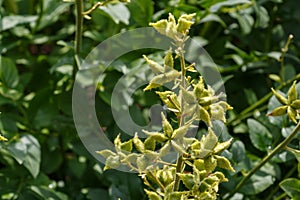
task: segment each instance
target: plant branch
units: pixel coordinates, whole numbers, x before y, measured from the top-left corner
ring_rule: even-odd
[[[291,34],[290,34],[285,45],[281,50],[282,53],[280,57],[279,61],[281,64],[280,75],[281,73],[281,81],[283,82],[285,81],[284,66],[284,59],[286,54],[288,50],[288,48],[290,44],[292,39],[293,39],[293,35]]]
[[[185,61],[184,56],[183,43],[181,43],[178,48],[179,54],[180,63],[181,69],[181,84],[182,88],[186,89],[185,79],[186,73]],[[179,154],[176,162],[176,173],[175,180],[173,188],[173,191],[177,191],[179,189],[180,179],[178,173],[181,173],[184,165],[183,156]],[[181,114],[180,118],[179,127],[184,126],[185,122],[185,116],[183,115],[184,111],[184,99],[182,96],[181,101]]]
[[[246,182],[249,178],[265,164],[276,154],[281,150],[285,148],[290,142],[298,132],[300,129],[300,120],[289,136],[272,150],[267,156],[263,158],[257,166],[253,168],[252,169],[237,185],[225,199],[228,199],[234,195]]]
[[[81,50],[82,40],[82,36],[83,18],[83,0],[75,0],[76,6],[76,27],[74,48],[75,54],[75,63],[74,72],[75,72],[79,69],[80,65],[80,61],[79,57]]]

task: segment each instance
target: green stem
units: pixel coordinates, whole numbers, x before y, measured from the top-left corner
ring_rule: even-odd
[[[83,18],[83,0],[77,0],[75,1],[76,5],[76,25],[75,40],[75,44],[74,42],[75,48],[75,63],[74,72],[75,72],[79,69],[80,65],[80,61],[79,57],[81,50],[82,40],[82,36]]]
[[[179,48],[178,48],[180,53],[179,53],[181,69],[181,84],[182,88],[186,89],[186,79],[185,81],[186,71],[185,62],[183,49],[184,49],[183,43],[177,46],[179,46]],[[179,154],[178,155],[178,156],[176,164],[176,173],[174,185],[173,187],[173,191],[178,191],[180,183],[180,178],[177,173],[181,173],[183,169],[184,165],[183,156]],[[181,98],[181,114],[180,118],[179,127],[184,126],[185,122],[185,116],[183,115],[184,111],[184,98]]]
[[[280,187],[278,184],[276,187],[272,189],[272,190],[266,199],[266,200],[270,200],[274,198],[275,195]],[[298,166],[296,165],[294,165],[292,169],[288,171],[288,173],[284,176],[283,180],[289,177],[296,171]]]
[[[264,165],[276,154],[281,150],[287,146],[297,133],[300,129],[300,122],[298,122],[298,123],[289,136],[272,150],[267,156],[263,158],[257,166],[253,168],[252,169],[237,185],[231,192],[228,197],[224,198],[227,199],[228,199],[234,195],[246,182],[250,177]]]
[[[284,59],[286,54],[288,50],[288,48],[290,44],[292,39],[293,39],[293,35],[290,34],[284,47],[281,51],[282,51],[281,57],[280,57],[279,61],[281,64],[280,75],[281,73],[281,81],[283,82],[285,81],[284,66]]]

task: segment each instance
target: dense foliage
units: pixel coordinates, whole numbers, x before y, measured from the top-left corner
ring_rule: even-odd
[[[100,42],[122,31],[147,26],[152,22],[168,17],[170,12],[177,18],[184,13],[196,13],[194,25],[190,28],[190,36],[200,43],[216,63],[225,83],[227,101],[234,109],[228,112],[226,125],[216,122],[217,129],[216,134],[224,141],[233,138],[232,145],[221,155],[230,160],[235,171],[223,171],[229,182],[220,183],[219,198],[222,199],[235,188],[242,178],[279,144],[292,133],[297,120],[297,110],[291,114],[280,116],[273,110],[282,105],[286,112],[293,102],[287,102],[286,94],[290,93],[292,87],[300,93],[300,84],[293,84],[295,80],[299,80],[300,11],[297,1],[273,0],[269,1],[229,0],[173,0],[169,1],[133,0],[129,3],[111,4],[97,8],[89,14],[90,19],[84,19],[82,45],[80,52],[74,47],[76,7],[74,1],[48,0],[0,0],[1,19],[0,24],[0,48],[1,54],[0,77],[0,132],[0,188],[0,199],[146,199],[144,188],[147,188],[136,174],[110,170],[103,171],[104,165],[95,160],[81,143],[74,125],[72,113],[72,90],[78,61],[73,60],[75,52],[82,59]],[[280,151],[258,170],[234,195],[233,199],[300,199],[299,133],[285,149]],[[147,66],[143,54],[152,59],[162,60],[163,54],[149,50],[126,54],[105,71],[105,75],[99,84],[95,99],[98,118],[102,128],[112,141],[121,133],[122,141],[130,139],[116,124],[111,110],[122,110],[122,102],[111,104],[110,98],[116,82],[126,73],[134,74],[139,69]],[[134,93],[133,100],[124,94],[124,99],[130,106],[131,117],[138,124],[147,124],[150,105],[160,103],[159,97],[152,91],[143,92],[141,88]],[[84,4],[84,10],[90,9],[98,1],[86,0]],[[138,71],[139,76],[143,76],[144,71]],[[199,129],[199,134],[203,133],[205,129]],[[291,33],[295,38],[288,38]]]

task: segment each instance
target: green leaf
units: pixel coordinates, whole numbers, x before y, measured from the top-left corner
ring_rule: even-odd
[[[214,157],[217,159],[217,166],[221,168],[229,170],[233,172],[235,171],[232,167],[228,159],[222,156],[215,155]]]
[[[37,177],[40,171],[41,156],[41,152],[40,145],[37,139],[31,135],[26,135],[21,137],[20,142],[26,145],[27,147],[27,151],[26,155],[24,159],[24,163],[23,164],[31,174],[33,177]]]
[[[205,138],[203,145],[203,148],[206,150],[213,150],[216,145],[217,145],[218,139],[216,135],[214,133],[210,127],[208,130],[208,134]]]
[[[192,174],[178,174],[178,175],[182,181],[184,185],[185,185],[187,189],[191,190],[193,187],[195,183],[194,179],[194,175]]]
[[[253,145],[258,149],[262,151],[266,151],[272,143],[272,135],[266,127],[264,126],[259,122],[253,119],[248,119],[247,122],[249,129],[250,139]]]
[[[273,184],[275,180],[272,176],[269,175],[265,176],[261,176],[254,174],[247,183],[242,187],[240,191],[245,194],[248,195],[253,195],[258,194],[262,192]]]
[[[289,178],[284,180],[279,184],[282,189],[292,198],[296,200],[296,199],[300,199],[300,180],[295,178]]]
[[[151,21],[154,9],[153,1],[149,0],[131,0],[131,2],[126,6],[129,8],[131,16],[137,24],[138,25],[144,26],[148,26],[149,22]],[[138,10],[139,12],[136,11]]]
[[[119,24],[121,22],[127,25],[129,24],[130,14],[130,13],[127,7],[122,3],[118,3],[113,5],[112,4],[108,4],[108,5],[104,7],[100,7],[100,9],[104,11],[106,13],[113,19],[116,24]]]
[[[27,16],[15,15],[13,16],[7,16],[3,17],[0,21],[0,31],[2,31],[16,27],[17,25],[29,23],[33,22],[37,20],[37,16]]]
[[[109,196],[107,190],[99,188],[100,189],[96,188],[93,188],[89,189],[87,196],[88,199],[91,200],[98,200],[100,196],[101,198],[102,199],[109,199]]]
[[[53,190],[46,186],[30,186],[29,189],[37,196],[42,199],[49,199],[64,200],[68,200],[68,196],[60,192]]]
[[[19,77],[17,69],[14,63],[11,59],[0,56],[1,65],[0,66],[0,78],[3,83],[4,84],[9,88],[15,88],[17,85],[19,81]]]

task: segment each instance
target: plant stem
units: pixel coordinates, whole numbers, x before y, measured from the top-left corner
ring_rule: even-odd
[[[181,43],[178,48],[180,61],[181,71],[181,84],[182,88],[186,89],[186,85],[185,81],[186,72],[184,54],[184,48],[183,43]],[[178,191],[180,182],[180,178],[177,174],[182,172],[183,167],[184,165],[183,156],[179,154],[178,155],[178,156],[176,164],[176,173],[175,180],[173,188],[173,191]],[[182,96],[181,101],[181,114],[180,118],[179,127],[184,126],[185,122],[185,116],[183,115],[184,111],[184,99]]]
[[[75,54],[75,63],[74,72],[75,72],[79,69],[80,65],[80,61],[79,57],[81,50],[82,40],[82,36],[83,18],[83,0],[75,0],[76,6],[76,27],[74,48]]]
[[[285,79],[284,68],[284,59],[287,51],[292,39],[293,39],[293,35],[290,34],[285,45],[282,49],[281,51],[282,51],[281,57],[280,57],[279,61],[281,64],[280,75],[281,73],[281,80],[282,82],[286,81],[283,79]]]
[[[225,199],[228,199],[234,195],[246,182],[249,178],[265,164],[276,154],[282,149],[286,147],[294,137],[300,129],[300,120],[289,136],[272,150],[267,156],[263,158],[257,166],[253,168],[252,169],[237,185]]]
[[[266,200],[270,200],[273,199],[274,196],[280,187],[279,186],[278,184],[275,188],[273,188],[271,192],[266,199]],[[283,180],[289,177],[296,171],[298,166],[296,165],[294,165],[292,169],[288,171],[286,175],[284,176]]]

